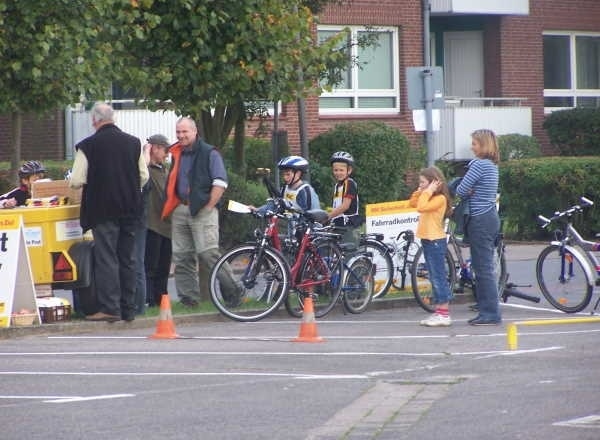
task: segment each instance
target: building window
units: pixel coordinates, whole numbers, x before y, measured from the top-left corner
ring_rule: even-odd
[[[350,30],[344,49],[348,51],[348,68],[342,73],[342,81],[334,87],[332,91],[322,93],[319,99],[319,106],[320,114],[367,113],[379,114],[384,113],[397,113],[399,109],[398,60],[397,30],[393,28],[380,28],[369,30],[363,27],[349,27],[319,26],[318,31],[319,41],[323,41],[337,34],[345,28]],[[371,41],[376,40],[376,44],[361,47],[354,43],[363,37],[369,33]]]
[[[544,100],[546,112],[559,109],[578,107],[589,107],[596,108],[600,107],[600,34],[595,34],[568,32],[544,33],[543,42],[544,74]]]

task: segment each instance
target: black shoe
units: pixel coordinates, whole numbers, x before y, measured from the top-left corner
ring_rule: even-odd
[[[479,307],[478,304],[473,304],[469,306],[469,309],[472,311],[479,311]]]
[[[225,297],[225,294],[224,297],[225,305],[229,308],[234,308],[240,306],[242,303],[242,290],[238,288],[232,293],[228,293]]]
[[[182,297],[179,301],[182,305],[188,308],[194,308],[199,306],[199,302],[192,298],[188,297]]]
[[[98,312],[91,315],[88,315],[84,318],[88,321],[98,321],[115,322],[121,320],[121,317],[116,315],[112,315],[101,312]]]
[[[475,326],[488,326],[497,325],[501,324],[501,320],[492,320],[484,319],[480,317],[476,317],[468,321],[469,324]]]

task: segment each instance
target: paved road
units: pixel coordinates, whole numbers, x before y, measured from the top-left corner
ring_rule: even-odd
[[[54,438],[77,439],[256,439],[315,440],[482,439],[600,439],[600,384],[596,376],[600,358],[596,345],[600,324],[576,324],[518,328],[518,350],[507,350],[506,325],[514,321],[568,317],[543,305],[514,300],[502,305],[504,326],[470,327],[465,321],[472,316],[466,304],[453,305],[453,327],[436,330],[418,326],[425,313],[412,305],[375,310],[356,316],[338,312],[316,323],[324,343],[290,342],[299,332],[299,321],[280,316],[247,325],[218,318],[177,319],[178,340],[155,340],[146,338],[154,331],[152,323],[87,323],[76,331],[45,332],[0,341],[0,439],[41,439]],[[509,271],[512,276],[534,281],[530,272],[536,253],[515,252],[509,248]]]

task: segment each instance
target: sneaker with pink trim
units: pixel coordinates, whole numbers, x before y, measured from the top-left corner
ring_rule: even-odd
[[[426,319],[420,321],[420,325],[430,327],[447,327],[451,325],[451,320],[449,316],[443,316],[439,314],[435,313],[431,315]]]

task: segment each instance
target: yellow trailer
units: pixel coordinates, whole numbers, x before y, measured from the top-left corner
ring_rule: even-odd
[[[53,181],[39,186],[37,194],[41,196],[49,191],[59,192],[56,196],[67,204],[48,203],[48,197],[32,198],[28,206],[0,210],[0,220],[3,214],[21,215],[23,219],[25,241],[28,252],[34,285],[51,285],[53,289],[72,290],[76,308],[86,314],[94,313],[96,305],[93,273],[92,236],[83,236],[79,221],[80,206],[78,197],[64,195],[69,192],[66,181]],[[75,203],[69,204],[69,199]]]

